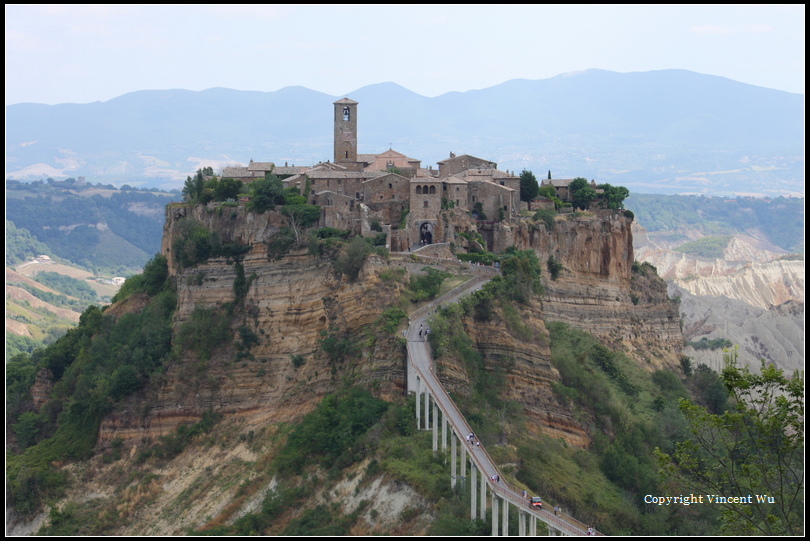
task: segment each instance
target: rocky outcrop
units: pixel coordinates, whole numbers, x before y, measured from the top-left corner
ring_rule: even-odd
[[[144,394],[129,397],[127,408],[105,418],[100,435],[102,441],[120,437],[126,440],[151,439],[174,430],[179,424],[197,422],[206,410],[249,418],[251,423],[263,424],[294,420],[309,411],[320,399],[346,381],[377,387],[379,396],[390,398],[404,394],[405,351],[397,339],[372,329],[383,308],[399,298],[400,281],[380,279],[380,273],[390,269],[391,263],[371,255],[354,283],[335,275],[330,261],[309,255],[303,250],[294,251],[278,261],[268,260],[266,246],[283,222],[275,213],[246,214],[243,208],[231,210],[237,216],[223,215],[199,207],[169,209],[164,246],[177,287],[178,300],[174,323],[174,346],[178,354],[157,383]],[[252,247],[239,264],[226,258],[209,259],[206,263],[182,269],[172,260],[171,247],[178,222],[191,218],[222,235],[223,242],[242,242]],[[180,348],[178,337],[195,310],[217,310],[218,317],[225,318],[232,338],[204,356]],[[355,353],[342,360],[330,359],[320,344],[324,332],[351,338]],[[241,272],[248,284],[243,298],[238,298],[233,284]],[[257,343],[248,348],[244,346],[245,337],[253,337]]]
[[[464,327],[478,351],[483,354],[486,370],[502,370],[506,381],[500,398],[515,401],[522,405],[528,430],[555,438],[562,438],[572,445],[586,448],[590,441],[586,425],[572,414],[570,408],[558,401],[552,385],[560,382],[559,371],[550,363],[551,356],[549,336],[543,320],[543,312],[539,301],[522,307],[520,318],[523,329],[522,337],[510,327],[502,313],[496,313],[488,322],[479,322],[469,317],[464,319]],[[443,383],[457,392],[463,392],[470,387],[466,372],[457,364],[443,363]]]
[[[580,216],[557,216],[550,231],[543,225],[524,223],[503,232],[517,247],[534,249],[545,268],[550,256],[564,266],[557,280],[551,279],[550,272],[544,272],[545,294],[543,298],[543,310],[546,321],[560,321],[582,329],[598,337],[609,346],[623,348],[634,354],[647,367],[655,369],[676,364],[682,344],[677,305],[667,296],[665,283],[652,272],[639,273],[634,261],[632,220],[619,211],[600,211]]]
[[[697,278],[689,280],[675,280],[679,286],[696,296],[721,296],[744,301],[750,305],[765,309],[791,301],[803,302],[805,287],[805,265],[803,260],[778,260],[765,263],[751,263],[733,275]]]
[[[144,393],[128,398],[127,407],[105,418],[101,428],[101,439],[149,440],[174,430],[179,424],[196,422],[208,410],[236,416],[256,425],[294,420],[312,409],[320,399],[346,381],[375,387],[381,397],[401,396],[405,390],[405,351],[398,339],[378,332],[381,311],[399,298],[407,273],[390,273],[391,267],[409,265],[370,256],[354,283],[335,274],[331,261],[307,254],[303,249],[293,249],[282,258],[268,258],[268,250],[287,221],[277,211],[256,215],[240,207],[169,206],[162,247],[177,287],[178,301],[174,322],[175,359]],[[681,344],[677,309],[668,299],[663,283],[657,277],[634,274],[631,221],[621,213],[604,212],[577,217],[558,217],[551,231],[528,222],[515,225],[495,224],[482,233],[487,242],[534,249],[543,264],[552,256],[565,267],[556,281],[544,272],[546,293],[522,315],[538,340],[521,339],[500,320],[481,325],[466,322],[469,334],[489,364],[505,366],[509,397],[523,403],[532,429],[568,439],[574,445],[588,445],[587,432],[554,397],[551,385],[560,378],[551,364],[544,320],[562,321],[592,333],[612,347],[624,347],[652,368],[676,363]],[[218,234],[222,244],[244,245],[250,249],[237,260],[225,257],[207,259],[205,263],[182,269],[172,253],[176,239],[190,221]],[[232,339],[205,354],[181,348],[178,338],[196,310],[211,310],[226,320]],[[357,351],[343,360],[329,356],[321,345],[325,333],[338,339],[349,338]],[[462,369],[447,364],[444,376],[460,390],[468,383]],[[246,336],[257,343],[246,348]]]
[[[696,349],[689,346],[688,342],[698,342],[703,338],[710,340],[726,340],[739,347],[739,361],[758,372],[761,359],[790,373],[798,369],[804,369],[805,362],[804,317],[804,304],[792,300],[768,309],[756,306],[741,300],[720,296],[703,296],[695,295],[676,284],[670,284],[670,293],[681,297],[680,307],[684,324],[684,336],[687,343],[684,354],[692,358],[695,363],[707,365],[718,371],[723,368],[723,351],[719,349]]]

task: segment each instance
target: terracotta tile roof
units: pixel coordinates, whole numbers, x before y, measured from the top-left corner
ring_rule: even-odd
[[[562,187],[567,187],[575,179],[543,179],[541,185],[545,186]]]
[[[252,171],[269,171],[275,168],[275,164],[272,162],[255,162],[251,161],[247,168]]]
[[[253,173],[246,167],[224,167],[222,170],[221,175],[223,178],[240,177],[252,177]]]
[[[303,173],[311,169],[311,166],[279,166],[274,169],[273,172],[278,175],[283,175],[298,174]]]
[[[364,171],[366,172],[349,171],[311,170],[311,171],[306,172],[306,175],[314,179],[350,178],[363,179],[370,179],[389,174],[388,172],[380,171]]]

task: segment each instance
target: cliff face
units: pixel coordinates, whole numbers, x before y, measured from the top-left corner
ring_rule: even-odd
[[[549,271],[544,273],[545,295],[543,299],[543,309],[546,321],[560,321],[587,331],[609,344],[626,348],[651,369],[676,365],[682,345],[678,308],[667,296],[666,285],[651,270],[634,266],[633,236],[630,219],[618,212],[602,211],[595,214],[576,217],[558,216],[551,231],[524,223],[505,231],[504,236],[518,247],[534,249],[544,266],[551,256],[564,266],[557,280],[551,279]]]
[[[295,249],[279,260],[268,259],[268,247],[285,223],[280,213],[249,214],[241,207],[207,208],[169,207],[162,246],[179,291],[174,323],[177,357],[148,396],[131,396],[128,409],[107,417],[102,426],[101,439],[149,440],[174,430],[181,423],[196,422],[206,410],[238,416],[256,425],[292,420],[308,412],[325,395],[347,379],[360,384],[374,384],[380,396],[390,398],[404,394],[405,353],[395,337],[379,338],[379,333],[363,332],[378,321],[381,310],[398,299],[404,280],[382,280],[379,274],[401,264],[370,256],[355,283],[335,275],[331,262]],[[550,386],[560,378],[551,364],[545,320],[561,321],[591,332],[611,346],[629,349],[650,369],[676,364],[682,342],[676,305],[669,301],[662,280],[633,271],[631,220],[614,212],[580,217],[558,217],[551,231],[525,223],[511,226],[499,225],[488,233],[497,250],[502,245],[535,250],[544,266],[550,255],[565,267],[555,281],[544,268],[545,295],[522,311],[532,339],[516,335],[500,317],[483,324],[466,320],[466,330],[488,363],[503,365],[509,397],[523,403],[532,429],[563,437],[575,445],[587,445],[587,431],[555,398]],[[205,263],[181,269],[171,252],[185,220],[217,232],[222,242],[248,245],[250,250],[238,264],[227,258],[211,258]],[[212,310],[221,318],[227,318],[232,339],[206,355],[180,349],[178,338],[196,310]],[[338,337],[352,337],[361,354],[345,361],[334,361],[320,346],[324,331]],[[444,366],[446,383],[462,392],[467,382],[463,370],[451,363]],[[246,291],[240,299],[234,286],[242,273]],[[244,337],[252,335],[258,342],[250,348],[244,347]]]
[[[519,308],[519,324],[499,311],[487,321],[477,321],[470,316],[463,319],[464,330],[484,357],[485,369],[502,371],[506,379],[502,398],[519,402],[523,408],[529,430],[564,439],[570,444],[583,447],[590,443],[587,424],[573,415],[568,407],[558,401],[552,387],[561,377],[550,361],[549,336],[544,321],[560,321],[595,335],[612,348],[624,349],[639,361],[639,365],[649,370],[676,366],[683,347],[678,304],[669,299],[665,284],[650,267],[634,264],[631,220],[619,213],[604,212],[580,217],[558,217],[551,229],[527,223],[510,226],[499,224],[483,235],[498,251],[513,245],[520,249],[534,249],[543,267],[544,295]],[[462,361],[451,353],[441,359],[440,372],[443,383],[454,393],[470,394],[471,381]],[[552,280],[546,263],[551,256],[564,266],[556,280]]]
[[[308,412],[324,395],[335,390],[339,382],[348,379],[367,386],[374,382],[380,396],[390,398],[404,393],[405,349],[393,338],[384,339],[366,338],[362,329],[374,323],[382,309],[399,297],[400,282],[380,280],[379,273],[390,268],[388,262],[371,255],[354,283],[336,276],[329,261],[319,259],[299,249],[276,261],[268,260],[266,246],[284,223],[277,213],[247,214],[243,208],[226,208],[225,217],[201,207],[193,208],[169,208],[163,244],[177,288],[178,302],[174,322],[173,346],[179,353],[156,386],[151,384],[148,396],[131,396],[128,409],[105,418],[100,435],[101,440],[142,438],[151,439],[174,430],[179,424],[196,422],[206,410],[250,418],[248,422],[265,424],[292,420]],[[237,264],[225,258],[211,258],[205,263],[181,270],[173,260],[171,251],[180,221],[193,220],[220,234],[223,242],[242,242],[252,247],[241,263],[248,291],[239,300],[234,285],[240,271]],[[225,318],[232,338],[206,355],[180,349],[178,337],[196,309],[215,310],[218,318]],[[323,331],[342,337],[353,336],[360,353],[358,362],[330,360],[320,345]],[[245,347],[251,340],[244,337],[255,337],[255,345]]]

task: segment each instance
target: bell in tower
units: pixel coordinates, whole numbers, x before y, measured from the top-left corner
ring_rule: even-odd
[[[334,121],[334,163],[357,163],[357,108],[358,102],[345,98],[334,103],[335,108]]]

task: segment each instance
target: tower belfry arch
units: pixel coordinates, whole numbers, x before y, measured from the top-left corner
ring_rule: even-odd
[[[357,108],[358,102],[345,98],[334,102],[334,163],[356,163],[358,146],[357,141]]]

